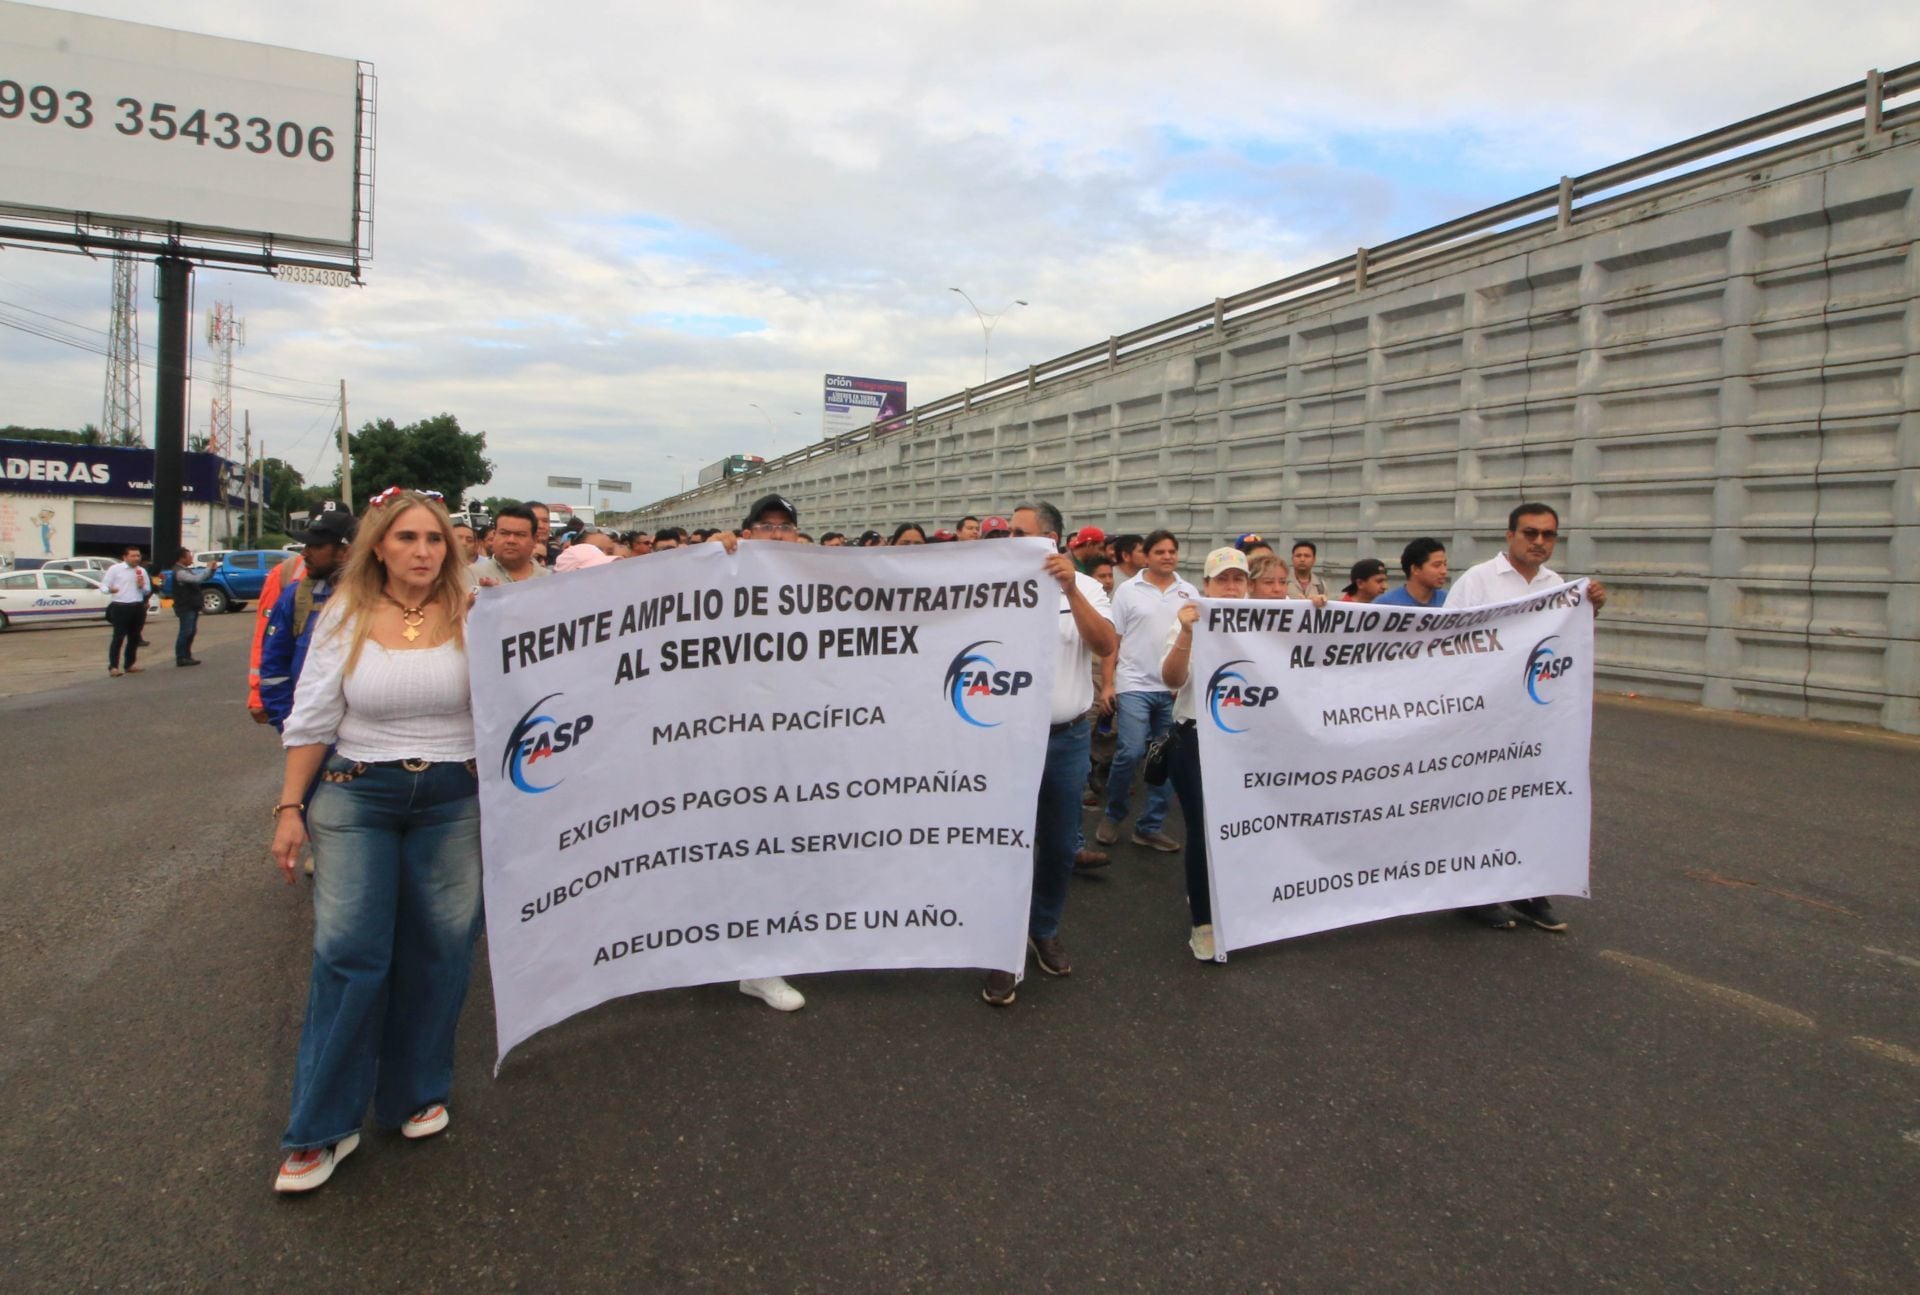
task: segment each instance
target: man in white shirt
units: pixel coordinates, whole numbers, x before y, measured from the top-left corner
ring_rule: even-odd
[[[1045,570],[1061,587],[1056,669],[1051,700],[1051,726],[1036,812],[1029,945],[1043,974],[1059,977],[1071,973],[1071,964],[1058,932],[1074,867],[1081,812],[1081,795],[1089,771],[1091,726],[1088,714],[1094,700],[1092,658],[1107,656],[1117,646],[1108,601],[1098,582],[1077,571],[1071,558],[1057,551],[1065,521],[1055,506],[1044,501],[1015,507],[1010,526],[1013,536],[1045,535],[1055,546]],[[993,971],[988,976],[981,997],[993,1006],[1013,1003],[1018,979],[1010,972]]]
[[[102,578],[102,589],[111,597],[106,616],[113,629],[109,652],[109,675],[117,678],[124,673],[144,672],[144,668],[136,664],[151,590],[150,576],[141,565],[142,551],[138,546],[129,546],[123,551],[122,560],[107,569]]]
[[[1176,573],[1180,542],[1164,528],[1145,536],[1146,567],[1130,580],[1115,585],[1112,620],[1120,639],[1117,663],[1103,692],[1114,708],[1117,746],[1109,781],[1107,805],[1095,837],[1102,845],[1117,842],[1120,822],[1127,817],[1132,777],[1149,743],[1171,726],[1174,696],[1166,687],[1160,671],[1166,640],[1175,623],[1180,606],[1199,596],[1198,590]],[[1149,788],[1130,840],[1136,844],[1169,853],[1181,851],[1182,845],[1161,831],[1173,789],[1165,784]]]
[[[1510,512],[1506,550],[1471,568],[1455,582],[1445,604],[1449,611],[1504,602],[1562,583],[1564,578],[1544,564],[1553,556],[1559,533],[1557,511],[1545,503],[1524,503]],[[1568,924],[1557,916],[1546,896],[1512,902],[1510,906],[1534,926],[1552,932],[1565,932]],[[1515,924],[1497,903],[1460,909],[1460,916],[1493,929],[1511,929]],[[1588,598],[1595,615],[1603,608],[1609,593],[1599,580],[1589,580]]]

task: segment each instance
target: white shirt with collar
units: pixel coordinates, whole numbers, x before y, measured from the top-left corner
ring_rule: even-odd
[[[1050,722],[1057,725],[1075,720],[1091,708],[1094,697],[1092,669],[1093,653],[1078,629],[1067,593],[1061,591],[1059,599],[1057,666],[1053,684]],[[1101,616],[1111,622],[1112,614],[1109,598],[1099,582],[1084,574],[1075,572],[1077,590]]]
[[[1490,559],[1475,565],[1453,583],[1447,593],[1446,609],[1451,610],[1495,604],[1519,598],[1532,591],[1561,584],[1564,578],[1542,565],[1530,581],[1515,570],[1504,550]]]
[[[121,562],[108,567],[102,578],[101,586],[114,603],[145,603],[150,593],[150,582],[145,570],[141,567]]]
[[[1148,571],[1144,570],[1116,587],[1112,601],[1112,621],[1121,638],[1114,683],[1115,692],[1169,692],[1161,674],[1167,633],[1176,623],[1180,606],[1200,596],[1198,589],[1176,573],[1171,584],[1164,592],[1148,580]]]

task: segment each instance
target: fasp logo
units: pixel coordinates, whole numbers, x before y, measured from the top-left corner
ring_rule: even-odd
[[[978,727],[996,727],[1003,721],[982,718],[990,712],[990,699],[1016,696],[1033,682],[1033,675],[1027,671],[998,669],[995,662],[979,649],[1001,645],[996,639],[973,642],[954,656],[946,670],[943,689],[956,715],[969,724]]]
[[[1525,667],[1525,685],[1527,693],[1533,702],[1540,705],[1551,705],[1552,695],[1542,696],[1540,685],[1558,680],[1572,668],[1575,662],[1573,657],[1557,652],[1551,645],[1559,636],[1544,637],[1530,650]]]
[[[1234,667],[1251,663],[1246,658],[1225,663],[1215,671],[1209,680],[1206,691],[1207,705],[1212,720],[1220,731],[1237,734],[1247,731],[1245,727],[1236,727],[1227,721],[1232,718],[1244,718],[1241,709],[1263,707],[1271,704],[1278,698],[1279,690],[1276,686],[1254,684]]]
[[[564,779],[542,784],[534,781],[539,763],[566,752],[576,746],[594,725],[592,715],[582,715],[567,721],[559,721],[549,714],[539,713],[548,703],[564,694],[556,693],[544,697],[531,706],[514,728],[504,750],[501,768],[502,774],[521,792],[538,794],[552,789]]]

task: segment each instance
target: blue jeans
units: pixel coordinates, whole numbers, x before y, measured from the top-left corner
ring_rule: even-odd
[[[193,644],[197,630],[197,623],[200,613],[197,606],[190,610],[175,609],[179,623],[175,649],[176,661],[183,661],[191,658]]]
[[[1117,824],[1126,817],[1132,780],[1149,742],[1167,729],[1172,721],[1174,695],[1167,691],[1118,693],[1116,697],[1115,724],[1117,743],[1108,785],[1108,802],[1104,816]],[[1148,787],[1144,806],[1136,820],[1135,831],[1142,834],[1158,833],[1162,828],[1171,797],[1171,786],[1164,784],[1158,787]]]
[[[397,1127],[422,1108],[447,1100],[452,1078],[455,1031],[465,996],[482,907],[477,781],[466,764],[436,763],[417,773],[389,765],[361,765],[330,753],[307,814],[314,850],[315,944],[307,1008],[294,1079],[291,1116],[282,1143],[289,1150],[329,1146],[359,1129],[370,1101],[379,1126]]]
[[[1034,938],[1048,938],[1057,934],[1073,872],[1082,812],[1081,800],[1090,764],[1090,724],[1084,717],[1048,739],[1047,752],[1038,795],[1033,855],[1033,881],[1029,929]]]

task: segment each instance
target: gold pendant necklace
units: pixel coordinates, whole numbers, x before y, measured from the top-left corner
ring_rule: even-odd
[[[407,606],[387,593],[388,601],[401,610],[404,627],[403,635],[410,643],[420,636],[420,626],[424,625],[425,615],[424,608],[417,606]]]

